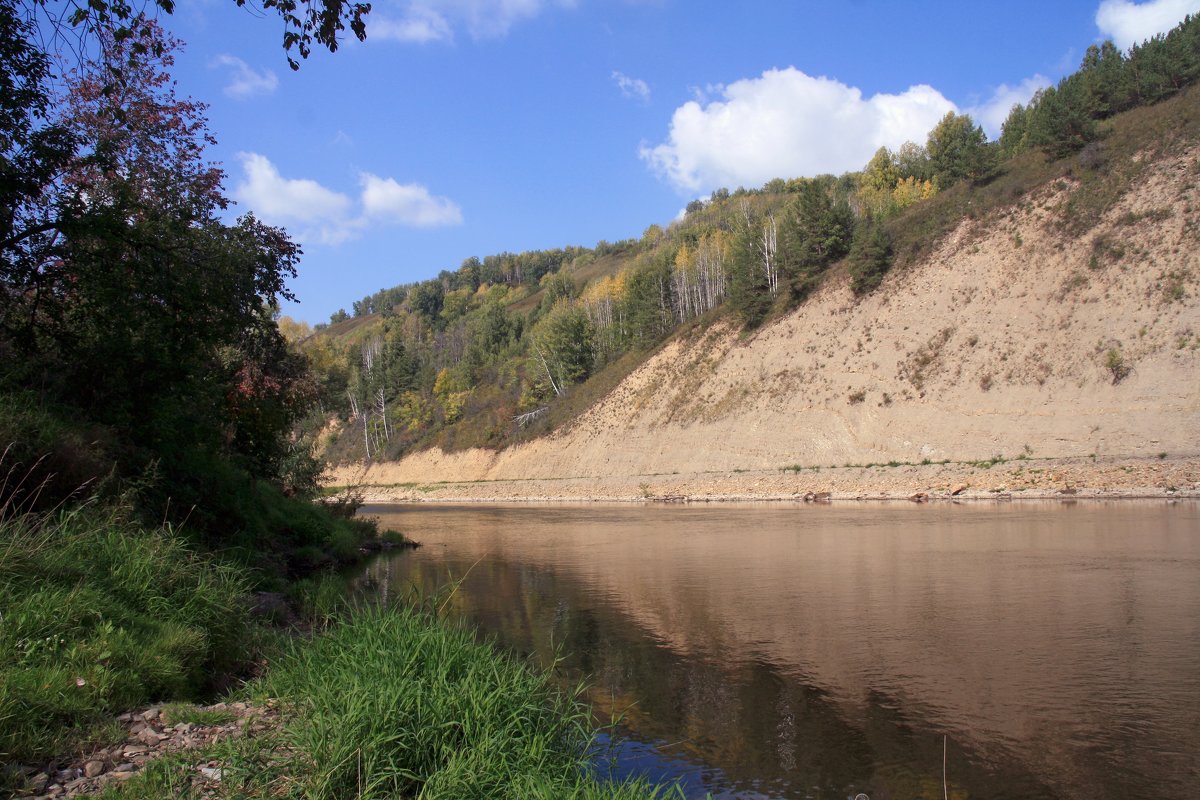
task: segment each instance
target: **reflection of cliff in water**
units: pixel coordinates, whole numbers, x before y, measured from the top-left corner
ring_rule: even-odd
[[[592,608],[571,582],[498,560],[474,565],[448,605],[520,655],[546,665],[561,657],[561,671],[568,684],[588,675],[588,698],[602,727],[615,720],[642,740],[659,743],[660,752],[698,766],[697,797],[706,791],[761,792],[765,796],[846,797],[863,790],[875,798],[941,796],[941,736],[904,717],[896,700],[881,696],[869,697],[867,709],[851,723],[827,693],[795,675],[784,675],[776,664],[750,659],[721,664],[709,658],[684,654],[650,637],[612,607]],[[977,796],[970,788],[972,780],[1015,787],[1011,793],[978,796],[1053,797],[1011,763],[1003,775],[979,765],[954,744],[950,767],[955,797]],[[376,562],[369,570],[374,587],[420,586],[422,593],[435,591],[446,582],[446,565],[400,558]],[[673,777],[684,767],[652,761],[641,766],[651,775]],[[454,574],[461,576],[471,563],[449,563]]]
[[[941,796],[941,733],[950,735],[950,784],[975,797],[1182,797],[1195,775],[1197,746],[1200,584],[1196,507],[1128,506],[1061,508],[706,508],[438,509],[388,518],[428,547],[390,562],[392,580],[432,587],[476,564],[450,603],[518,651],[549,659],[556,646],[570,655],[569,665],[593,676],[592,700],[601,712],[624,711],[630,726],[644,737],[680,743],[677,750],[723,770],[737,786],[761,778],[760,791],[841,796],[851,787],[878,797]]]

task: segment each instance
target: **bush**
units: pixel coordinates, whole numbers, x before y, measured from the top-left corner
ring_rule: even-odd
[[[1119,383],[1127,377],[1132,370],[1131,366],[1126,360],[1121,350],[1117,347],[1113,347],[1108,350],[1105,357],[1105,366],[1112,376],[1112,382],[1114,385]]]
[[[158,474],[147,480],[137,499],[148,515],[157,512],[177,521],[183,534],[206,550],[219,551],[226,557],[255,568],[264,588],[280,589],[282,580],[303,576],[320,567],[356,559],[358,545],[375,534],[371,522],[350,518],[339,518],[322,504],[285,495],[281,489],[265,481],[256,480],[224,459],[201,451],[180,454],[160,466]]]

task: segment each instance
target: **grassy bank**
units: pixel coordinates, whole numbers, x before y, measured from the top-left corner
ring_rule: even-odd
[[[314,640],[293,642],[265,675],[246,690],[260,702],[269,698],[282,708],[283,725],[264,736],[238,739],[213,746],[205,754],[189,753],[156,760],[137,778],[109,789],[105,797],[137,800],[170,796],[269,797],[340,798],[647,798],[667,796],[643,783],[608,783],[590,770],[594,736],[585,706],[556,688],[548,673],[530,669],[476,641],[472,633],[414,609],[363,611]],[[207,758],[221,763],[222,778],[218,786],[197,784],[195,765]]]
[[[215,697],[256,668],[269,663],[266,673],[237,691],[279,705],[284,723],[264,736],[234,740],[153,760],[135,779],[108,787],[108,797],[149,798],[176,796],[347,798],[419,797],[638,798],[660,796],[643,784],[609,785],[587,770],[594,737],[585,706],[556,687],[549,674],[528,667],[475,640],[472,633],[420,610],[365,611],[347,615],[339,581],[311,578],[291,584],[289,593],[305,622],[329,622],[326,632],[314,638],[288,638],[251,618],[249,591],[254,581],[244,566],[201,553],[172,528],[145,529],[108,506],[90,505],[68,512],[0,519],[0,764],[27,764],[47,773],[93,748],[121,741],[125,733],[112,722],[115,713],[144,704]],[[196,782],[196,763],[219,761],[224,777],[218,784]],[[23,779],[9,772],[0,789],[20,790]]]
[[[585,707],[555,688],[548,674],[529,669],[430,614],[413,611],[346,613],[346,585],[331,570],[362,557],[362,546],[377,534],[373,524],[348,517],[352,507],[320,504],[249,473],[235,461],[198,448],[151,459],[103,426],[87,426],[66,408],[42,402],[27,392],[0,391],[0,468],[0,792],[19,791],[40,772],[43,786],[84,755],[125,742],[128,731],[114,720],[119,713],[148,704],[213,700],[233,690],[272,700],[285,716],[265,734],[162,757],[108,792],[121,797],[211,796],[242,797],[653,797],[644,785],[607,786],[585,770],[593,737]],[[195,786],[196,764],[211,759],[223,765],[223,780]],[[274,592],[263,605],[270,617],[254,615],[255,591]],[[288,622],[300,631],[325,630],[321,636],[289,636]]]
[[[147,530],[124,518],[118,509],[87,506],[68,512],[0,518],[0,739],[0,761],[28,761],[49,757],[92,736],[103,735],[103,721],[118,710],[163,697],[189,699],[214,690],[214,681],[241,672],[255,654],[258,633],[250,622],[247,595],[250,579],[244,569],[196,554],[173,529]]]

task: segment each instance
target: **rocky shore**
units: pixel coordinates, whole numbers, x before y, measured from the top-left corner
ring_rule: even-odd
[[[24,774],[26,789],[16,795],[38,800],[66,798],[98,794],[108,785],[132,778],[150,762],[168,754],[195,750],[197,755],[191,774],[192,788],[202,797],[218,787],[223,777],[223,765],[219,762],[198,755],[215,743],[234,738],[258,736],[276,729],[279,719],[279,708],[271,703],[258,705],[244,702],[232,702],[198,707],[154,706],[121,714],[114,721],[123,729],[124,737],[120,742],[91,750],[70,761],[17,767]],[[204,721],[175,721],[192,719]]]
[[[483,481],[391,482],[387,463],[374,465],[359,476],[353,490],[369,503],[423,502],[427,503],[504,502],[681,502],[846,500],[1063,500],[1135,498],[1156,499],[1200,498],[1200,458],[1079,458],[1067,459],[1020,458],[1008,460],[919,464],[899,463],[834,466],[803,466],[781,469],[635,475],[623,478],[582,476]],[[331,475],[333,485],[345,488],[343,481],[355,474],[348,469]]]

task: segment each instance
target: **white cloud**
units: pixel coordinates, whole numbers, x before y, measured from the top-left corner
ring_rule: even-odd
[[[243,178],[234,189],[234,198],[268,223],[288,227],[302,240],[314,239],[323,244],[334,245],[358,236],[373,225],[397,224],[409,227],[431,227],[462,224],[463,218],[459,206],[447,198],[432,196],[426,188],[418,184],[401,184],[394,180],[364,173],[360,176],[361,193],[356,204],[348,195],[328,188],[310,179],[284,178],[267,157],[256,153],[242,152],[237,155],[243,166]]]
[[[628,76],[619,71],[613,71],[611,77],[614,80],[624,97],[638,99],[644,103],[649,103],[651,92],[649,85],[643,80]]]
[[[432,227],[461,224],[463,220],[461,210],[457,204],[447,198],[432,196],[426,187],[416,183],[402,184],[391,178],[383,178],[367,173],[362,173],[359,178],[362,189],[362,202],[364,213],[368,218],[389,221],[413,227]]]
[[[245,99],[258,95],[271,93],[277,88],[278,78],[271,69],[256,71],[240,58],[227,54],[220,54],[211,61],[211,67],[230,67],[230,81],[224,89],[224,94],[237,99]]]
[[[1103,0],[1096,13],[1095,22],[1102,33],[1111,38],[1120,49],[1127,49],[1160,33],[1165,33],[1178,24],[1189,14],[1200,13],[1200,0],[1151,0],[1141,3],[1135,3],[1130,0]]]
[[[720,100],[687,102],[674,111],[667,141],[654,147],[642,146],[640,156],[656,171],[684,191],[695,192],[717,187],[758,186],[773,178],[833,173],[861,169],[880,146],[896,147],[908,140],[923,142],[929,130],[956,106],[931,86],[916,85],[901,94],[879,94],[864,99],[860,90],[825,77],[814,78],[792,67],[765,71],[760,78],[746,79],[712,90],[721,96]]]
[[[518,22],[535,17],[548,7],[573,7],[576,0],[408,0],[402,4],[398,16],[389,16],[386,11],[378,12],[368,27],[368,35],[408,43],[423,43],[453,40],[455,29],[464,28],[473,39],[503,37]]]
[[[994,90],[992,97],[986,102],[968,109],[969,113],[975,121],[981,125],[990,138],[995,139],[1001,134],[1002,126],[1015,104],[1027,104],[1037,91],[1051,85],[1050,79],[1042,75],[1037,74],[1013,86],[1002,84]]]
[[[368,30],[369,34],[382,39],[421,44],[439,41],[446,41],[453,38],[453,32],[449,23],[442,15],[431,9],[423,7],[412,7],[398,20],[382,17],[372,21]]]
[[[236,198],[266,218],[312,223],[344,218],[350,210],[351,200],[346,195],[326,188],[314,180],[284,178],[266,156],[242,151],[238,155],[246,177],[235,189]]]

